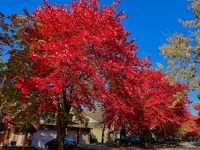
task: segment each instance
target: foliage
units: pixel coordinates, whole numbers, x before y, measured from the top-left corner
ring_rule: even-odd
[[[44,1],[44,7],[41,6],[36,8],[32,15],[28,14],[27,10],[24,10],[25,15],[21,16],[14,14],[8,17],[12,22],[6,28],[2,27],[4,31],[2,43],[10,46],[12,50],[8,51],[10,57],[6,65],[7,69],[6,74],[10,76],[5,88],[4,92],[7,102],[6,107],[14,120],[20,124],[20,120],[24,124],[38,122],[41,118],[48,122],[54,122],[59,119],[59,149],[63,149],[63,143],[65,135],[65,129],[71,122],[72,116],[69,112],[72,107],[81,113],[83,104],[89,110],[96,108],[96,101],[99,106],[103,107],[108,100],[112,101],[113,97],[111,93],[116,93],[121,91],[109,91],[113,88],[112,81],[115,78],[119,79],[117,83],[122,83],[124,74],[134,71],[132,68],[138,68],[151,67],[148,62],[149,58],[143,59],[138,58],[135,51],[138,47],[133,44],[134,40],[127,41],[130,32],[126,32],[120,21],[128,15],[123,16],[123,12],[116,14],[115,6],[119,4],[119,0],[115,2],[109,7],[105,5],[103,9],[99,9],[100,5],[98,0],[90,0],[89,2],[82,0],[80,2],[76,1],[71,3],[71,11],[66,3],[65,8],[61,5],[57,7],[57,5],[52,6],[46,1]]]
[[[5,125],[3,121],[3,120],[6,115],[5,113],[1,113],[0,116],[0,130],[3,130],[5,126]]]
[[[28,125],[24,127],[21,128],[20,132],[25,133],[36,133],[37,131],[35,127],[31,124],[29,125]]]
[[[196,121],[197,119],[197,117],[196,117],[192,115],[191,114],[191,118],[188,120],[186,132],[187,132],[187,135],[194,136],[199,136],[200,134],[200,128]]]
[[[196,125],[197,123],[200,127],[200,116],[199,118],[200,114],[200,103],[198,102],[199,103],[195,103],[193,106],[193,107],[197,112],[198,110],[198,112],[195,122],[196,120]]]
[[[69,111],[73,108],[78,112],[82,112],[82,106],[90,110],[100,106],[105,112],[105,118],[104,122],[110,126],[113,125],[119,128],[125,120],[126,128],[130,130],[136,128],[141,129],[141,134],[153,126],[159,126],[164,132],[174,132],[173,127],[177,127],[188,118],[188,109],[185,104],[190,103],[187,96],[188,86],[173,80],[160,71],[152,69],[149,62],[150,56],[144,59],[138,58],[136,50],[138,47],[133,44],[134,40],[128,41],[127,40],[131,32],[126,32],[120,20],[129,16],[123,16],[123,12],[116,14],[115,6],[119,4],[119,0],[115,2],[110,6],[105,5],[101,10],[100,5],[98,0],[81,0],[72,2],[70,11],[66,3],[65,7],[56,5],[52,6],[46,1],[44,1],[44,7],[41,6],[36,8],[32,15],[28,14],[27,10],[24,9],[25,15],[21,16],[14,14],[8,17],[11,21],[10,25],[2,24],[1,42],[12,49],[7,52],[11,55],[6,65],[7,83],[2,93],[4,94],[6,103],[4,110],[8,111],[10,115],[9,118],[19,125],[38,123],[42,118],[46,123],[58,121],[59,129],[59,150],[63,149],[63,143],[65,135],[65,128],[72,123],[72,115]],[[171,126],[170,130],[166,127]]]
[[[105,110],[106,115],[105,122],[109,123],[110,127],[114,121],[114,126],[120,126],[125,119],[126,121],[128,130],[140,129],[142,135],[144,131],[159,127],[160,132],[164,132],[166,134],[171,134],[181,126],[183,122],[186,122],[190,114],[189,108],[185,105],[191,103],[187,95],[188,90],[188,86],[179,82],[175,82],[163,73],[157,70],[152,69],[138,70],[134,69],[135,72],[131,74],[132,78],[131,77],[127,83],[125,79],[122,84],[126,84],[126,89],[121,90],[119,93],[113,94],[114,99],[113,97],[112,101],[108,101]],[[116,81],[113,81],[114,87],[119,89],[119,85],[114,83]],[[184,90],[185,95],[179,93],[183,93]],[[113,88],[112,90],[117,90]]]
[[[90,134],[90,143],[96,143],[97,141],[96,136],[94,134]]]
[[[171,76],[175,76],[176,78],[186,82],[186,83],[190,85],[190,89],[194,90],[199,88],[200,86],[200,77],[199,73],[200,63],[199,59],[200,57],[200,51],[199,49],[200,45],[199,30],[200,22],[199,18],[200,6],[200,1],[198,0],[189,0],[187,1],[192,1],[191,5],[188,6],[188,8],[192,8],[195,19],[190,21],[183,21],[179,18],[179,22],[183,24],[184,27],[188,28],[188,34],[189,35],[185,36],[181,33],[179,34],[176,32],[170,37],[166,40],[170,43],[164,45],[159,48],[164,56],[165,56],[166,61],[168,64],[167,73]],[[161,63],[159,66],[162,67]]]
[[[171,76],[175,76],[178,80],[184,81],[188,84],[190,85],[190,89],[193,90],[199,89],[200,85],[200,76],[199,72],[200,64],[200,32],[199,28],[200,24],[199,16],[200,10],[200,1],[198,0],[187,0],[192,3],[189,6],[188,4],[188,8],[193,10],[194,20],[190,20],[184,21],[180,19],[179,18],[179,22],[186,28],[188,28],[188,34],[184,36],[181,32],[180,34],[176,32],[170,37],[166,40],[170,43],[165,44],[159,48],[161,49],[162,55],[164,55],[167,63],[168,63],[167,73]],[[200,103],[196,103],[195,106],[197,108]],[[159,64],[157,64],[161,67],[163,66]],[[197,97],[200,98],[198,93]],[[196,109],[197,110],[200,112],[200,110]],[[200,120],[199,118],[196,120]]]
[[[23,150],[25,149],[25,144],[27,137],[28,133],[36,133],[37,131],[35,127],[31,124],[26,125],[22,126],[20,132],[25,133],[25,136],[23,146]]]
[[[188,126],[187,124],[188,123],[184,124],[180,127],[178,131],[178,135],[186,135],[187,134],[187,130]]]

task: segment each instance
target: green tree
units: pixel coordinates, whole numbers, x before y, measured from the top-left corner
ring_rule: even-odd
[[[200,59],[199,61],[200,55],[200,32],[199,28],[200,24],[200,0],[187,0],[192,3],[189,6],[188,4],[188,8],[193,10],[193,12],[195,19],[190,21],[184,21],[180,19],[179,20],[180,23],[186,28],[188,28],[188,33],[185,37],[181,32],[180,34],[176,32],[171,36],[172,37],[167,38],[168,43],[163,45],[159,49],[161,50],[161,54],[165,56],[166,61],[168,64],[167,72],[170,76],[174,76],[175,78],[179,80],[186,81],[186,83],[190,85],[190,90],[195,90],[199,88],[200,86],[200,76],[199,72],[200,68]],[[164,67],[160,64],[157,65],[161,68]]]
[[[27,125],[26,125],[21,128],[20,132],[25,133],[25,136],[23,144],[23,150],[25,149],[25,145],[28,133],[36,133],[37,131],[35,127],[31,124]]]

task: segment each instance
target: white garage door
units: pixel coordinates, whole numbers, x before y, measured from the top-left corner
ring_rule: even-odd
[[[80,133],[79,140],[79,144],[89,144],[88,141],[88,132],[84,131],[81,131]]]
[[[67,133],[67,138],[71,138],[72,139],[76,142],[77,142],[77,131],[72,131],[68,130]]]
[[[37,132],[33,134],[32,145],[33,146],[37,147],[35,148],[42,147],[44,148],[46,143],[51,140],[55,138],[56,138],[57,132],[58,131],[50,130],[37,130]]]

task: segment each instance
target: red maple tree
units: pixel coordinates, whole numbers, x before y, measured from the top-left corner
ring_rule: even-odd
[[[115,80],[116,78],[112,81],[113,86],[110,90],[113,96],[113,99],[105,104],[105,121],[111,126],[114,120],[114,125],[120,127],[122,122],[126,122],[128,130],[140,129],[142,135],[145,130],[155,129],[153,128],[159,127],[159,130],[169,135],[174,133],[174,131],[181,127],[182,123],[187,121],[190,115],[189,108],[185,105],[191,103],[187,95],[188,86],[178,82],[175,82],[160,71],[152,69],[129,68],[129,69],[125,71],[123,78],[124,78],[123,82],[119,85],[119,80]],[[183,93],[180,95],[178,94]]]
[[[149,63],[150,57],[143,59],[138,58],[136,50],[138,47],[133,44],[134,40],[128,41],[127,40],[131,32],[126,32],[120,20],[129,16],[123,16],[123,12],[116,14],[115,6],[119,4],[119,0],[115,2],[110,6],[105,5],[101,10],[99,0],[91,0],[88,2],[84,0],[72,2],[70,11],[67,3],[65,7],[56,5],[52,6],[46,1],[44,1],[44,7],[38,6],[31,16],[25,11],[25,16],[13,15],[11,18],[14,27],[18,29],[16,33],[18,40],[22,40],[21,49],[12,49],[9,53],[11,56],[7,63],[7,67],[15,71],[14,77],[17,82],[16,86],[24,97],[20,100],[15,102],[23,104],[28,101],[28,105],[34,104],[34,115],[31,109],[30,114],[37,116],[50,112],[57,113],[57,118],[59,121],[59,150],[63,149],[64,144],[65,130],[72,117],[69,113],[72,106],[81,112],[83,105],[88,109],[95,109],[98,105],[104,109],[106,115],[105,122],[110,125],[114,124],[120,127],[123,121],[126,120],[128,129],[139,128],[142,130],[151,128],[153,126],[161,126],[184,121],[187,117],[187,108],[185,104],[189,103],[188,97],[184,95],[180,98],[175,95],[182,91],[187,90],[187,86],[178,82],[171,84],[169,79],[165,79],[165,74],[150,68],[151,64]]]
[[[194,136],[199,136],[200,134],[200,128],[198,120],[198,117],[197,117],[193,115],[191,115],[187,122],[186,127],[187,127],[185,131],[185,133],[188,135],[186,136],[196,137]]]
[[[37,111],[34,115],[40,115],[43,111],[58,113],[57,118],[59,121],[60,130],[59,139],[59,149],[63,149],[63,143],[65,135],[65,130],[71,119],[69,112],[72,107],[75,107],[78,111],[82,111],[82,105],[90,109],[95,109],[97,104],[104,104],[113,99],[113,93],[120,93],[120,88],[115,91],[110,91],[115,85],[111,83],[115,79],[119,84],[127,83],[129,78],[134,76],[128,72],[134,72],[134,67],[137,71],[137,67],[150,67],[148,60],[151,58],[142,59],[138,58],[136,50],[138,47],[133,44],[134,40],[127,41],[130,31],[126,32],[120,20],[129,16],[123,16],[123,12],[116,14],[115,6],[119,3],[119,0],[115,2],[110,6],[105,5],[103,9],[99,9],[100,5],[98,0],[90,0],[90,2],[82,0],[80,2],[76,1],[71,3],[71,10],[68,9],[68,5],[66,3],[65,8],[61,5],[57,7],[57,5],[51,6],[48,2],[44,1],[44,6],[37,7],[31,16],[27,14],[23,17],[17,15],[13,15],[13,19],[16,23],[15,25],[20,27],[17,33],[20,38],[28,45],[28,49],[22,49],[18,51],[10,51],[11,57],[6,65],[14,67],[12,64],[23,64],[29,66],[23,69],[21,74],[17,76],[17,82],[16,87],[20,89],[20,92],[23,96],[19,103],[25,103],[34,97],[35,104],[38,106]],[[29,62],[21,61],[15,57],[24,55],[23,50],[25,53],[28,51],[27,55]],[[28,18],[32,20],[30,22],[22,20],[26,23],[24,26],[19,25],[20,19],[25,19]],[[128,80],[122,77],[127,73]],[[126,88],[124,84],[121,88]]]

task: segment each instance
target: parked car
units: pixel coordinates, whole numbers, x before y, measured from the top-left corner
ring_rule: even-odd
[[[177,137],[174,137],[175,142],[176,141],[180,141],[180,137],[179,136],[175,136]]]
[[[166,138],[165,141],[173,141],[173,138],[170,136]]]
[[[133,145],[137,143],[135,140],[129,137],[123,137],[122,136],[121,141],[122,144]],[[120,139],[119,138],[115,140],[116,143],[120,143]]]
[[[71,150],[72,150],[77,147],[77,143],[71,139],[69,138],[65,138],[64,141],[64,149]],[[58,139],[54,139],[50,141],[45,144],[45,148],[48,150],[49,149],[58,149]]]
[[[132,138],[133,139],[138,143],[140,143],[140,140],[138,136],[136,135],[129,135],[128,137]]]

